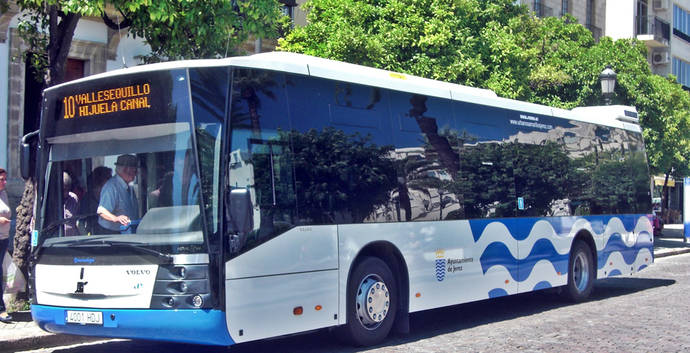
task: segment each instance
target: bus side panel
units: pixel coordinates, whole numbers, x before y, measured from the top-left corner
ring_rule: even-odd
[[[225,268],[226,280],[263,276],[334,269],[338,268],[337,231],[336,226],[299,226],[271,239],[236,257],[227,262]]]
[[[631,274],[647,267],[653,263],[653,228],[650,218],[645,215],[627,215],[611,218],[607,224],[604,232],[601,237],[601,242],[597,244],[598,265],[597,278],[604,278],[624,274]]]
[[[400,250],[408,267],[410,286],[409,290],[410,312],[560,286],[567,284],[568,265],[572,243],[578,232],[584,230],[593,236],[597,248],[598,278],[642,270],[653,262],[652,251],[651,224],[646,216],[634,215],[607,216],[487,219],[483,220],[350,225],[338,226],[340,246],[340,297],[345,298],[348,273],[357,254],[369,243],[376,241],[388,241]],[[345,312],[345,300],[340,301],[340,313]],[[345,318],[341,315],[341,325]]]
[[[564,217],[560,218],[530,218],[518,219],[519,224],[517,229],[511,229],[512,234],[527,234],[526,238],[518,241],[519,257],[518,285],[520,293],[560,286],[567,284],[567,278],[570,249],[577,230],[589,227],[589,223],[584,219],[577,219],[573,217]]]
[[[338,271],[334,270],[232,280],[226,281],[227,298],[227,320],[230,336],[237,343],[301,332],[331,326],[337,325],[338,309]]]
[[[484,236],[475,241],[469,221],[447,221],[443,222],[428,222],[342,225],[338,226],[340,245],[340,313],[346,312],[346,303],[345,296],[349,272],[357,255],[372,240],[389,242],[399,249],[405,260],[409,274],[409,282],[410,312],[517,293],[517,283],[512,279],[511,272],[517,271],[516,264],[517,249],[515,239],[507,232],[507,228],[498,222],[489,225]],[[341,315],[340,323],[345,324],[345,315]]]
[[[236,343],[301,332],[336,325],[338,314],[338,267],[336,226],[307,226],[294,228],[253,248],[226,263],[226,293],[227,325],[231,336]],[[295,312],[300,306],[302,313]]]

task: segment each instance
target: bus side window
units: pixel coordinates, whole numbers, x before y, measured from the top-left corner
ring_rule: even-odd
[[[236,69],[233,80],[231,108],[231,126],[232,132],[228,171],[226,198],[227,207],[234,209],[237,205],[229,204],[234,201],[243,203],[238,208],[248,213],[247,204],[251,205],[251,222],[242,221],[237,224],[239,213],[226,212],[228,228],[241,238],[234,241],[231,234],[231,247],[235,246],[237,252],[245,251],[266,240],[286,232],[296,224],[295,193],[292,160],[290,149],[290,130],[284,80],[282,75],[265,71],[242,69]],[[238,190],[246,190],[248,199],[230,197]]]

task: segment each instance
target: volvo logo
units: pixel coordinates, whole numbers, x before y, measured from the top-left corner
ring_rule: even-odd
[[[147,269],[141,270],[143,269],[135,269],[131,270],[126,270],[126,274],[129,275],[150,275],[151,273],[151,271]]]
[[[78,281],[77,283],[77,287],[74,293],[77,294],[83,294],[84,292],[84,286],[89,282],[87,281]],[[80,273],[80,280],[83,280],[84,278],[84,269],[82,266]]]

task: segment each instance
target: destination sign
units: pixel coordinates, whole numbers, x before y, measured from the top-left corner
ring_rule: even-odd
[[[148,83],[140,84],[88,92],[65,96],[62,101],[64,114],[62,119],[67,119],[91,117],[95,117],[117,112],[147,109],[151,108],[150,96],[151,94],[151,85]]]

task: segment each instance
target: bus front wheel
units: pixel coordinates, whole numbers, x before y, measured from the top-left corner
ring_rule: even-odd
[[[351,343],[358,346],[367,346],[376,344],[384,340],[390,331],[394,322],[397,309],[397,283],[388,265],[379,258],[367,257],[358,262],[348,279],[347,294],[347,322],[341,329],[342,336]]]
[[[572,249],[569,260],[568,281],[565,290],[565,294],[567,298],[574,302],[581,302],[588,298],[592,291],[594,282],[596,278],[593,256],[589,246],[584,241],[576,241]]]

